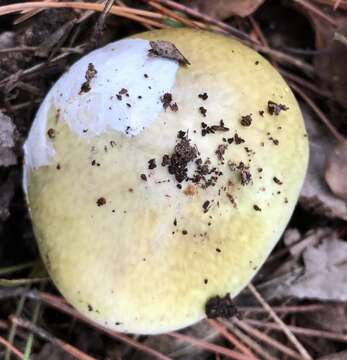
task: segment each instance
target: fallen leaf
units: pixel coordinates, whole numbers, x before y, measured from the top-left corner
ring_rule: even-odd
[[[179,64],[184,65],[190,65],[190,63],[187,58],[184,57],[184,56],[177,48],[174,44],[168,41],[156,40],[158,41],[150,41],[150,45],[151,49],[149,49],[148,54],[149,56],[156,57],[161,57],[177,61]]]
[[[257,10],[260,5],[263,4],[264,0],[218,0],[214,1],[198,0],[188,1],[190,0],[184,2],[189,6],[199,10],[199,11],[215,18],[223,20],[232,16],[236,16],[245,17],[250,15]]]
[[[15,143],[15,126],[9,117],[0,112],[0,166],[8,166],[17,164],[17,158],[13,150]]]
[[[325,128],[312,118],[311,112],[305,106],[301,106],[304,117],[307,130],[309,135],[310,151],[310,157],[308,170],[300,196],[300,203],[304,208],[317,214],[332,218],[339,218],[347,221],[347,203],[338,197],[331,191],[324,178],[326,160],[333,153],[336,140],[327,132]]]
[[[327,228],[314,230],[318,238],[318,243],[309,244],[302,254],[302,259],[304,266],[304,273],[292,281],[292,283],[281,289],[277,296],[291,296],[302,299],[314,299],[336,301],[347,301],[347,242],[338,239],[336,232]],[[327,234],[323,239],[319,236],[323,233]]]
[[[347,202],[347,140],[337,145],[327,160],[326,164],[325,173],[325,179],[329,186],[332,192]]]

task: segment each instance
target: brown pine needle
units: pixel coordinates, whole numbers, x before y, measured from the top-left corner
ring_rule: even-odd
[[[116,339],[150,355],[153,359],[166,360],[172,360],[171,358],[143,344],[128,336],[106,328],[92,321],[85,317],[80,313],[65,303],[64,300],[56,296],[43,292],[32,292],[29,296],[34,299],[40,300],[53,307],[83,322],[88,324],[93,327],[115,339]]]
[[[239,341],[223,326],[217,321],[212,319],[207,320],[211,326],[216,330],[224,337],[233,345],[251,360],[257,360],[257,359],[251,351],[243,344]]]
[[[166,334],[177,339],[190,343],[195,346],[227,357],[230,359],[237,360],[249,360],[249,357],[229,349],[222,346],[211,343],[206,342],[206,341],[194,338],[180,333],[174,332],[170,332]]]
[[[255,340],[254,340],[244,332],[235,326],[232,322],[224,320],[221,320],[224,325],[229,329],[241,340],[251,349],[259,355],[266,360],[276,360],[271,354],[267,352],[261,344]]]
[[[221,21],[218,20],[208,15],[202,13],[196,10],[184,5],[171,0],[151,0],[162,4],[167,6],[171,8],[182,12],[197,19],[199,19],[209,24],[212,24],[217,26],[222,30],[226,31],[231,34],[242,39],[247,39],[249,42],[254,43],[253,39],[246,33]]]
[[[322,89],[312,82],[309,81],[302,77],[288,71],[282,68],[278,68],[279,71],[284,78],[290,81],[293,81],[303,87],[309,90],[315,94],[321,97],[324,97],[331,100],[334,100],[334,97],[332,93],[326,90]]]
[[[338,27],[338,22],[334,19],[328,15],[324,13],[321,9],[310,2],[305,0],[293,0],[302,7],[311,12],[315,14],[323,20],[327,22],[331,25],[335,27]]]
[[[330,305],[320,304],[311,304],[309,305],[287,306],[282,306],[272,307],[273,310],[277,313],[283,313],[288,314],[299,313],[316,312],[325,310]],[[264,309],[265,308],[260,307],[237,307],[238,311],[241,312],[260,314],[263,314],[268,312]]]
[[[154,8],[158,10],[158,11],[172,19],[173,19],[187,26],[188,27],[199,29],[201,26],[199,26],[188,18],[185,18],[166,8],[163,6],[153,1],[148,1],[149,5]]]
[[[36,335],[48,341],[61,349],[72,356],[80,360],[96,360],[95,358],[88,355],[83,352],[75,347],[55,337],[51,334],[45,330],[39,327],[30,321],[15,317],[11,315],[10,320],[19,327],[21,327],[29,330]]]
[[[347,335],[343,334],[326,331],[319,330],[295,326],[287,325],[288,329],[293,333],[304,336],[318,338],[322,338],[340,342],[347,343]],[[252,325],[257,327],[269,329],[277,331],[282,331],[280,326],[278,324],[259,321],[257,320],[248,320],[248,319],[244,321]]]
[[[259,340],[271,346],[275,349],[292,358],[298,360],[302,360],[302,356],[283,344],[276,340],[272,338],[263,332],[261,332],[247,324],[245,321],[242,321],[236,318],[235,318],[231,321],[241,329],[246,332],[250,335]]]
[[[16,355],[19,359],[24,359],[24,354],[20,351],[13,345],[1,336],[0,337],[0,344],[1,344],[5,347],[11,352]]]
[[[255,288],[252,284],[248,284],[248,288],[260,304],[266,309],[273,320],[280,326],[282,330],[290,341],[295,347],[304,359],[308,360],[312,360],[312,358],[307,351],[294,335],[290,330],[287,325],[283,322],[273,310],[270,305],[269,305]]]
[[[313,111],[317,116],[320,120],[328,129],[338,142],[343,142],[345,138],[339,132],[336,128],[327,117],[317,106],[309,97],[309,96],[296,85],[292,83],[290,83],[291,88],[300,96]]]
[[[94,3],[76,2],[59,2],[45,1],[41,2],[31,2],[11,4],[11,5],[0,6],[0,16],[12,13],[19,12],[23,10],[30,9],[61,8],[66,8],[86,10],[91,10],[99,12],[103,12],[104,8],[103,4]],[[150,19],[151,18],[163,17],[159,14],[153,12],[131,8],[114,5],[110,9],[109,13],[115,15],[123,17],[157,27],[158,28],[166,28],[167,26],[157,21]]]

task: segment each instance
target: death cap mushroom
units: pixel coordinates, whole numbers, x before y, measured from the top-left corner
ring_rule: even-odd
[[[249,283],[280,237],[294,209],[306,170],[308,155],[307,138],[300,109],[289,87],[274,68],[258,54],[235,40],[207,32],[185,29],[170,29],[147,32],[112,43],[81,58],[52,87],[39,109],[25,145],[24,186],[40,251],[52,279],[65,298],[88,318],[117,331],[146,334],[156,334],[186,327],[205,317],[207,309],[210,316],[224,314],[218,310],[219,300],[225,304],[226,294],[233,298]]]

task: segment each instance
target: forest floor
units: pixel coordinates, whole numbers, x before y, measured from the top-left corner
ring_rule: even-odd
[[[347,0],[215,0],[180,0],[108,1],[108,14],[102,1],[62,3],[58,0],[42,0],[31,3],[1,0],[0,5],[0,359],[131,359],[302,359],[347,360],[347,142]],[[206,320],[182,331],[156,336],[134,336],[108,331],[90,322],[67,304],[49,279],[40,261],[21,185],[22,146],[38,107],[48,90],[69,65],[93,48],[147,29],[185,26],[205,29],[236,38],[254,48],[271,61],[287,81],[296,95],[302,110],[309,135],[311,155],[307,177],[297,206],[285,233],[252,283],[235,300],[239,315],[231,319]]]

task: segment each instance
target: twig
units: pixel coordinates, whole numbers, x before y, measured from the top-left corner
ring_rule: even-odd
[[[6,347],[6,349],[14,354],[20,359],[24,359],[24,354],[20,351],[8,341],[1,336],[0,337],[0,343]]]
[[[289,356],[294,359],[298,360],[302,360],[302,356],[299,354],[295,352],[290,348],[284,345],[278,341],[270,337],[266,334],[254,328],[249,325],[244,321],[242,321],[236,318],[233,318],[233,323],[246,332],[251,335],[255,338],[263,342],[268,344],[277,350]]]
[[[32,51],[35,52],[39,48],[38,46],[32,47],[23,46],[21,47],[17,47],[0,49],[0,54],[3,53],[22,52],[27,52],[25,51],[32,52]],[[82,54],[81,50],[75,48],[67,47],[61,47],[59,50],[62,52],[67,52],[71,53]]]
[[[192,344],[196,346],[215,353],[220,353],[218,354],[226,356],[229,358],[235,360],[249,360],[249,358],[244,355],[224,347],[215,344],[209,343],[205,341],[191,337],[190,336],[175,332],[170,332],[166,334],[168,335],[175,338]]]
[[[293,90],[298,94],[300,95],[310,108],[311,108],[321,121],[328,129],[338,142],[343,142],[344,140],[344,136],[339,133],[339,132],[326,116],[306,94],[306,93],[301,90],[298,86],[292,83],[290,85]]]
[[[28,107],[31,107],[36,104],[40,104],[41,103],[43,99],[42,98],[38,98],[38,99],[31,101],[24,102],[17,105],[10,105],[10,108],[11,112],[15,112],[21,110],[22,110]],[[2,112],[5,112],[9,109],[4,108],[0,108],[1,113]],[[0,291],[0,300],[2,295]]]
[[[297,339],[287,326],[278,316],[255,288],[252,284],[248,284],[248,288],[252,293],[253,295],[263,307],[267,310],[269,314],[273,319],[280,327],[287,337],[295,347],[304,359],[308,360],[312,360],[312,358],[307,351],[303,346]]]
[[[36,71],[40,70],[46,66],[51,65],[56,62],[70,55],[70,53],[65,53],[61,54],[56,56],[57,57],[52,58],[48,64],[46,62],[42,62],[35,65],[27,69],[23,70],[21,70],[15,74],[9,76],[5,78],[0,81],[0,88],[5,85],[10,81],[13,76],[18,76],[17,82],[18,81],[20,76],[21,77],[34,73]],[[82,49],[82,46],[79,46],[78,49]]]
[[[228,333],[227,329],[218,322],[216,320],[210,319],[209,318],[208,323],[224,337],[233,345],[238,349],[251,360],[256,360],[256,358],[252,352],[245,346],[239,341],[229,332]]]
[[[11,315],[10,320],[18,326],[29,330],[43,339],[48,341],[63,350],[67,353],[76,358],[80,360],[96,360],[95,358],[88,355],[83,352],[70,344],[66,343],[60,339],[57,338],[45,330],[39,327],[33,323],[28,321]]]
[[[335,341],[347,343],[347,335],[343,334],[313,329],[305,328],[294,326],[287,325],[288,329],[292,332],[299,335],[310,337],[323,338]],[[257,327],[271,329],[277,331],[282,331],[281,327],[277,324],[273,323],[265,323],[261,321],[255,320],[247,319],[244,321]]]

